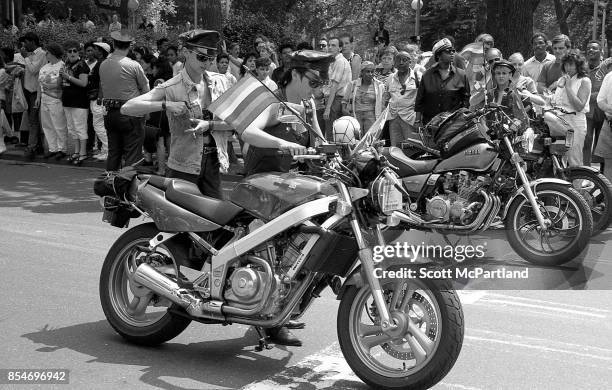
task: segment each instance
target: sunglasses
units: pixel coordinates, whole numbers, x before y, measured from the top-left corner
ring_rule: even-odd
[[[444,53],[452,54],[456,53],[456,50],[454,49],[446,49],[441,52]]]
[[[314,78],[309,75],[309,73],[304,73],[304,77],[306,77],[309,81],[309,86],[312,88],[317,88],[327,84],[327,81],[323,80],[317,76],[314,77]]]
[[[196,59],[200,62],[204,63],[209,61],[213,58],[212,57],[196,52],[192,50],[188,50],[192,53],[196,55]]]
[[[496,62],[501,60],[501,58],[496,58],[488,60],[488,64],[491,65]]]
[[[319,48],[326,48],[327,46],[327,44],[319,44],[319,46],[318,44]]]
[[[65,52],[70,53],[78,53],[78,50],[76,49],[69,49]]]

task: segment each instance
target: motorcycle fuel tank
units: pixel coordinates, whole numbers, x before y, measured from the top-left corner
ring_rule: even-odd
[[[491,168],[497,158],[498,154],[491,146],[486,143],[480,143],[469,147],[440,162],[435,168],[434,173],[439,173],[447,171],[456,170],[486,171]]]
[[[243,208],[264,221],[269,221],[281,215],[292,208],[315,199],[336,194],[336,189],[326,181],[318,177],[289,173],[270,172],[252,175],[244,179],[232,190],[229,200],[233,203]]]

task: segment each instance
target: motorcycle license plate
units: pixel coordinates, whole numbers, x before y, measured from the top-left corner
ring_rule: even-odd
[[[383,213],[391,212],[397,210],[402,210],[402,194],[393,184],[389,183],[384,186],[382,201],[382,209]]]

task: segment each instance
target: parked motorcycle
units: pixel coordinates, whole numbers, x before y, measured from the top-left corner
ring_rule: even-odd
[[[338,337],[344,357],[357,376],[372,387],[385,389],[428,388],[442,379],[455,363],[460,351],[464,333],[463,314],[459,300],[448,280],[375,278],[372,244],[384,245],[379,225],[395,212],[401,212],[401,181],[375,149],[367,145],[354,154],[351,161],[341,161],[334,145],[325,145],[315,155],[295,156],[300,161],[317,161],[322,177],[294,174],[269,173],[253,175],[238,183],[227,201],[202,196],[195,185],[184,181],[126,172],[109,176],[98,182],[97,194],[104,195],[105,220],[116,226],[125,227],[131,218],[142,215],[151,218],[153,222],[138,225],[125,232],[110,248],[103,265],[100,278],[100,297],[105,316],[113,328],[126,339],[137,344],[154,345],[176,338],[193,320],[206,324],[252,324],[260,333],[260,350],[268,346],[261,328],[281,326],[291,319],[299,318],[326,286],[331,286],[340,301],[337,322]]]
[[[568,167],[564,157],[571,146],[573,141],[573,131],[570,126],[557,112],[565,112],[560,108],[554,107],[550,109],[544,109],[541,115],[534,115],[531,121],[531,127],[535,130],[536,137],[533,150],[527,154],[521,149],[520,154],[527,164],[526,173],[533,179],[548,177],[555,177],[573,183],[577,191],[583,196],[590,208],[593,220],[593,236],[605,231],[612,221],[612,183],[595,168],[585,166],[573,167]]]
[[[586,248],[593,229],[593,219],[588,205],[583,197],[565,180],[543,177],[530,181],[527,177],[525,163],[519,154],[532,152],[535,138],[534,132],[521,121],[511,117],[505,111],[505,107],[490,104],[475,112],[461,111],[444,120],[437,129],[437,144],[424,142],[424,150],[433,156],[424,159],[422,149],[420,159],[408,158],[399,147],[390,147],[384,153],[391,164],[395,165],[410,199],[409,212],[402,214],[397,212],[393,215],[405,226],[418,230],[437,231],[447,234],[462,234],[487,230],[493,227],[505,227],[509,243],[522,258],[532,263],[542,265],[559,265],[574,259]],[[461,126],[454,126],[461,120]]]

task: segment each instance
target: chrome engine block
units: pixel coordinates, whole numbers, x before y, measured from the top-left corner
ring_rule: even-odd
[[[472,222],[482,207],[482,203],[477,197],[477,192],[490,183],[490,178],[482,176],[474,177],[476,176],[466,171],[461,171],[452,173],[450,172],[439,178],[439,188],[443,190],[426,200],[426,212],[428,217],[443,222],[451,222],[466,225]]]

